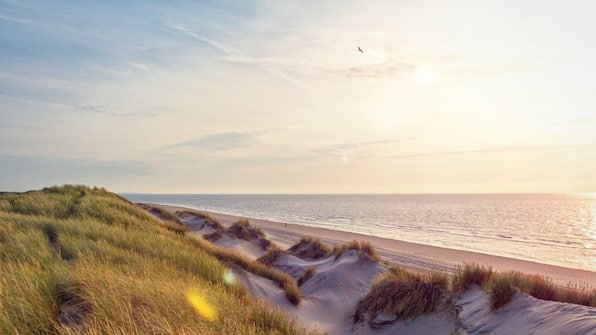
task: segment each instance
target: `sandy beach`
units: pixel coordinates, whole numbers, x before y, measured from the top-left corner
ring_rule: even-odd
[[[530,274],[537,274],[549,277],[558,285],[564,286],[571,282],[581,286],[596,287],[596,273],[589,271],[569,268],[473,252],[431,246],[390,239],[334,230],[236,216],[202,211],[197,211],[210,215],[225,225],[229,225],[240,219],[248,219],[252,226],[258,227],[268,234],[269,238],[280,247],[288,247],[299,241],[302,236],[311,236],[316,237],[329,244],[334,245],[355,240],[369,242],[374,245],[380,255],[388,261],[412,270],[423,271],[438,271],[453,272],[456,266],[466,262],[473,262],[488,265],[497,270],[516,270]],[[177,210],[187,210],[189,208],[158,205],[173,212]]]
[[[410,318],[399,317],[393,310],[375,314],[359,314],[361,303],[372,293],[375,282],[390,272],[386,262],[421,273],[435,272],[452,273],[459,264],[473,262],[491,267],[496,270],[517,270],[529,274],[537,274],[551,278],[555,284],[563,286],[570,282],[578,284],[582,287],[595,287],[596,274],[592,272],[548,265],[479,253],[442,248],[364,235],[285,223],[268,221],[194,210],[184,213],[188,208],[172,206],[153,205],[174,214],[189,227],[190,232],[205,237],[213,232],[213,228],[206,223],[205,215],[212,217],[227,229],[240,219],[248,219],[251,228],[258,228],[265,234],[265,238],[281,249],[295,248],[302,237],[314,237],[329,245],[344,244],[355,240],[368,242],[373,245],[382,262],[367,256],[362,250],[348,249],[335,256],[331,255],[320,258],[302,258],[290,253],[282,253],[268,261],[269,266],[290,276],[298,283],[300,299],[298,304],[291,303],[283,290],[273,281],[242,269],[234,269],[235,277],[255,297],[279,307],[300,323],[331,335],[350,334],[373,334],[377,335],[402,334],[475,334],[589,334],[596,333],[596,308],[555,301],[540,300],[518,290],[514,292],[509,302],[495,310],[492,306],[490,293],[475,284],[455,294],[441,295],[443,300],[429,312]],[[258,240],[240,238],[233,234],[224,233],[210,240],[216,245],[235,251],[254,260],[269,254]],[[384,301],[389,302],[400,298],[384,293],[373,298],[374,304]],[[413,307],[408,303],[403,302],[405,311]],[[313,272],[303,281],[307,271]],[[313,244],[306,249],[316,248]]]

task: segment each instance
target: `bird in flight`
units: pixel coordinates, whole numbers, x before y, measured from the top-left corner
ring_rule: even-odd
[[[362,48],[358,46],[357,49],[359,52],[363,53],[365,52],[361,49]]]

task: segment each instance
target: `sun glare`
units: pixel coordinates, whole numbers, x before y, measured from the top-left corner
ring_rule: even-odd
[[[413,77],[415,83],[420,86],[427,86],[431,85],[436,82],[437,78],[437,74],[428,66],[424,65],[420,65],[414,70]]]

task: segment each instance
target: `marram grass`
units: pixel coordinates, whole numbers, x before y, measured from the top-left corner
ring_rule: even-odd
[[[156,218],[116,195],[101,189],[78,186],[62,186],[21,194],[0,194],[0,334],[288,334],[306,334],[313,333],[302,328],[277,309],[261,301],[256,304],[239,283],[226,283],[223,279],[228,268],[186,236],[181,235]],[[201,302],[203,307],[203,314],[196,311]]]

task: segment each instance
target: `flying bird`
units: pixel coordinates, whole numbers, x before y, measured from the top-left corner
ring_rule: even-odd
[[[359,52],[363,53],[365,52],[361,49],[362,48],[358,46],[357,49]]]

